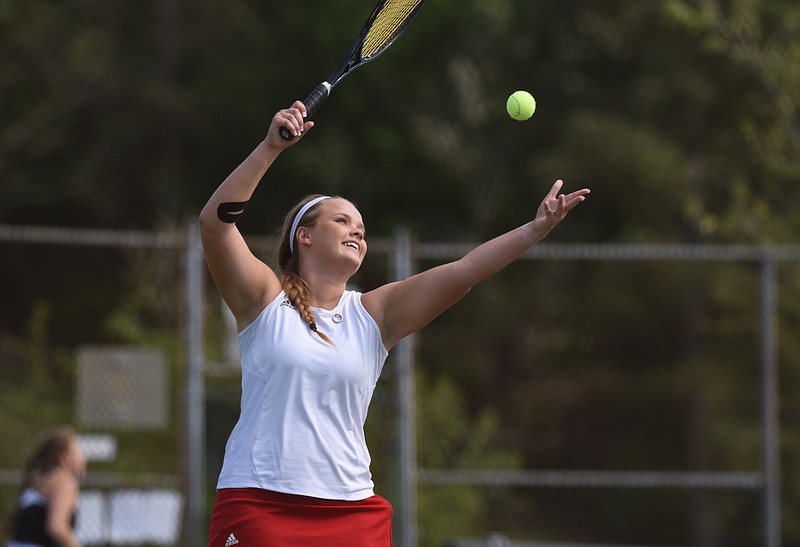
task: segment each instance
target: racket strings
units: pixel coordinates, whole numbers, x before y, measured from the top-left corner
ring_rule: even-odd
[[[361,54],[365,61],[379,54],[389,46],[410,21],[424,0],[388,0],[376,17],[364,40]]]

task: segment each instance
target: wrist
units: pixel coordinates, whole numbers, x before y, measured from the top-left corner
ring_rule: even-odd
[[[523,226],[522,235],[523,233],[523,240],[527,245],[531,246],[538,243],[547,237],[553,226],[548,225],[548,223],[539,219],[535,219]]]
[[[269,136],[267,136],[258,144],[257,149],[258,150],[267,157],[273,158],[279,155],[282,150],[282,148],[275,146],[271,141]]]
[[[533,234],[533,221],[532,221],[522,226],[521,230],[521,234],[522,240],[528,247],[535,245],[538,241]]]

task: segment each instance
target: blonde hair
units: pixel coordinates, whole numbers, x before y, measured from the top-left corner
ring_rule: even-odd
[[[291,250],[290,238],[296,236],[292,231],[292,224],[299,211],[309,202],[322,196],[321,193],[307,196],[293,207],[285,217],[281,233],[281,240],[278,252],[278,260],[281,285],[288,298],[309,326],[310,329],[326,342],[335,346],[332,340],[325,334],[317,329],[316,318],[311,310],[310,301],[311,297],[309,285],[299,276],[299,256],[300,250],[298,246],[293,254]],[[309,227],[314,225],[320,217],[322,203],[328,200],[323,200],[308,209],[298,223],[298,227]]]

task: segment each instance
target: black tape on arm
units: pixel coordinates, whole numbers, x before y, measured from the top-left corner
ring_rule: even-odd
[[[222,222],[229,223],[235,223],[243,212],[247,205],[248,201],[242,202],[229,202],[221,203],[218,207],[218,212],[217,210],[218,217]]]

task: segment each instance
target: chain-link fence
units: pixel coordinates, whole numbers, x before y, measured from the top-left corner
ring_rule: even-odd
[[[798,248],[675,246],[541,246],[473,291],[419,334],[394,347],[375,396],[367,426],[376,486],[395,506],[395,544],[405,547],[530,546],[559,545],[788,546],[800,543],[800,525],[791,516],[800,512],[800,441],[796,432],[800,383],[800,280]],[[77,532],[85,545],[202,545],[225,441],[239,413],[239,381],[234,326],[206,274],[194,226],[173,235],[0,226],[0,277],[5,293],[0,322],[0,426],[6,442],[0,452],[0,516],[8,517],[16,496],[21,466],[41,430],[55,424],[73,425],[92,458],[81,494]],[[355,279],[355,288],[366,289],[462,255],[473,246],[415,243],[402,233],[392,240],[371,240],[368,261]],[[255,252],[269,261],[272,241],[249,239]]]
[[[183,235],[14,227],[1,227],[0,232],[0,282],[3,288],[0,338],[0,428],[4,442],[0,452],[0,514],[7,523],[19,488],[21,469],[43,430],[56,425],[72,426],[90,461],[79,502],[76,534],[83,545],[177,545],[180,541],[184,508],[184,338],[181,326],[185,316],[183,250],[185,246]]]
[[[800,301],[799,248],[731,246],[570,246],[544,245],[534,248],[526,258],[476,288],[453,310],[426,328],[418,339],[417,363],[418,499],[419,544],[458,547],[485,545],[540,546],[776,546],[798,544],[797,434],[794,428],[798,406]],[[415,254],[420,269],[463,255],[473,246],[418,244]]]

